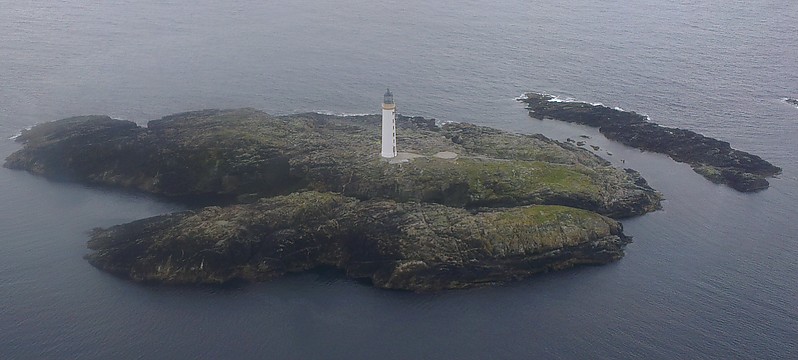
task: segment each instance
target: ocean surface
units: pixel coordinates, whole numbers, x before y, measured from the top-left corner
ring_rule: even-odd
[[[581,0],[340,1],[0,0],[0,158],[21,147],[8,138],[35,124],[75,115],[104,114],[141,123],[173,113],[206,108],[254,107],[275,114],[311,111],[338,113],[378,113],[384,88],[391,87],[401,113],[492,126],[516,132],[541,133],[556,139],[589,135],[604,157],[618,165],[637,169],[668,198],[662,211],[623,221],[627,233],[635,237],[624,259],[614,264],[552,273],[502,286],[427,294],[379,290],[327,271],[293,275],[275,281],[223,288],[142,286],[100,272],[83,260],[88,231],[184,208],[143,195],[48,181],[21,171],[0,170],[0,359],[788,359],[798,359],[798,110],[783,99],[798,96],[798,2],[790,0],[595,1]],[[785,170],[766,191],[746,195],[706,181],[684,164],[607,141],[592,128],[530,118],[515,97],[526,91],[538,91],[648,114],[655,123],[689,129],[730,142],[733,147],[760,155]]]

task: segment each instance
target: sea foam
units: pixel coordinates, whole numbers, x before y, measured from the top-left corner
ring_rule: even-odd
[[[23,130],[8,138],[10,140],[15,140],[21,136],[25,131],[28,131],[32,129],[33,127],[34,126],[31,126],[27,127]]]
[[[539,94],[548,96],[552,97],[547,102],[564,103],[575,103],[588,104],[594,106],[600,106],[610,108],[604,104],[600,102],[592,102],[582,101],[577,99],[573,97],[562,97],[545,93],[539,93]],[[633,111],[626,110],[618,106],[614,107],[611,108],[617,111],[631,113],[635,113],[643,116],[646,120],[650,122],[651,118],[646,114],[640,114]],[[515,99],[522,100],[527,98],[526,93]]]
[[[370,116],[377,115],[379,114],[369,113],[338,113],[330,111],[316,111],[316,113],[324,115],[343,117],[353,117]]]
[[[547,101],[550,101],[548,102],[567,103],[580,103],[587,104],[595,106],[603,106],[607,107],[602,103],[598,102],[590,102],[578,100],[576,98],[572,97],[560,97],[555,95],[545,94],[546,95],[553,97]]]

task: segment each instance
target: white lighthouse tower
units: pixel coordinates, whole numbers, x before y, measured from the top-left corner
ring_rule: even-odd
[[[397,156],[396,137],[396,106],[394,102],[393,95],[388,88],[384,96],[384,100],[382,106],[382,135],[381,156],[385,158],[393,158]]]

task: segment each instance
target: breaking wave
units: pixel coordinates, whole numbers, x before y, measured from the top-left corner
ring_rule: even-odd
[[[15,140],[21,136],[25,131],[31,130],[33,126],[28,126],[30,127],[27,127],[23,130],[20,131],[14,135],[8,138],[10,140]]]
[[[536,94],[547,96],[551,98],[547,102],[566,103],[575,103],[588,104],[594,106],[600,106],[610,108],[601,102],[592,102],[582,101],[570,96],[565,97],[549,94],[544,92],[540,92]],[[611,108],[612,109],[621,112],[632,113],[637,114],[644,117],[647,121],[651,121],[650,115],[638,113],[634,111],[624,109],[618,106],[616,106]],[[515,99],[520,101],[528,99],[529,92],[522,94]],[[787,101],[786,97],[784,100]]]
[[[372,113],[338,113],[330,111],[316,111],[316,113],[324,115],[334,116],[347,117],[356,117],[367,116],[378,115],[380,114]]]
[[[548,95],[553,97],[547,101],[551,102],[572,103],[582,103],[591,105],[596,106],[606,106],[602,103],[598,102],[589,102],[577,100],[576,98],[571,97],[567,97],[563,98],[558,96],[552,95]]]

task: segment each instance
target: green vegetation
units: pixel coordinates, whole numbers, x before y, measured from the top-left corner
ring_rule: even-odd
[[[536,205],[527,207],[515,208],[505,212],[485,214],[485,223],[489,231],[497,232],[496,238],[503,238],[504,242],[517,243],[524,243],[526,239],[535,239],[532,243],[534,247],[525,251],[557,248],[566,245],[571,246],[577,244],[573,241],[584,241],[584,239],[599,239],[620,231],[620,225],[612,220],[592,212],[565,206],[547,205]]]

